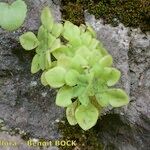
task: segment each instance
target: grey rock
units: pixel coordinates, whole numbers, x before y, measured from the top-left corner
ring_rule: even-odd
[[[134,149],[141,150],[145,149],[147,150],[150,146],[148,140],[150,133],[150,109],[149,111],[150,105],[150,79],[149,81],[150,75],[150,33],[143,33],[138,29],[125,28],[121,23],[118,27],[113,27],[110,25],[104,25],[102,19],[96,20],[94,16],[89,14],[88,12],[85,12],[85,21],[89,23],[93,27],[97,33],[97,36],[106,48],[112,55],[114,59],[114,66],[120,69],[122,73],[122,77],[120,82],[117,86],[123,88],[130,96],[130,103],[124,107],[111,110],[106,109],[107,113],[114,115],[118,113],[120,121],[127,127],[130,127],[126,130],[122,130],[121,134],[123,135],[122,139],[119,136],[114,138],[114,134],[119,134],[119,132],[105,133],[99,137],[103,139],[107,146],[108,145],[113,143],[114,149]],[[120,124],[115,125],[116,130],[121,130]],[[130,140],[126,141],[126,138],[129,138]],[[109,131],[111,127],[108,127],[108,131]],[[125,140],[122,144],[121,140]],[[129,144],[129,141],[132,142]],[[105,116],[102,117],[105,118]]]
[[[122,77],[119,86],[120,86],[126,90],[129,94],[130,88],[130,81],[129,72],[128,57],[127,52],[128,54],[129,46],[129,42],[130,38],[128,36],[128,28],[126,28],[122,25],[121,24],[117,27],[113,27],[109,25],[104,25],[102,20],[96,20],[94,16],[95,15],[91,15],[87,13],[89,12],[85,12],[85,21],[87,22],[93,27],[97,34],[97,38],[101,41],[103,45],[113,57],[114,59],[114,66],[120,70],[122,74]]]
[[[51,0],[26,0],[28,7],[28,15],[25,23],[22,28],[16,31],[12,32],[7,32],[1,29],[0,30],[0,118],[2,118],[9,128],[20,128],[20,129],[30,133],[33,137],[52,139],[58,138],[60,136],[57,130],[57,126],[55,120],[63,117],[63,109],[55,105],[55,91],[47,87],[43,87],[40,82],[40,77],[41,73],[34,75],[31,74],[30,69],[31,61],[33,56],[33,52],[25,52],[21,47],[18,41],[19,35],[25,32],[31,30],[36,32],[36,31],[40,25],[40,13],[41,9],[45,6],[50,6],[57,21],[59,21],[61,14],[59,10],[59,6],[54,4],[53,4]]]

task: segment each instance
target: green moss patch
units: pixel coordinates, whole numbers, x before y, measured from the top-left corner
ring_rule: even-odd
[[[84,23],[84,10],[88,10],[90,12],[88,13],[94,14],[97,19],[99,18],[103,18],[105,23],[109,23],[115,26],[118,25],[118,20],[124,24],[125,26],[134,27],[139,27],[144,31],[150,31],[150,22],[149,24],[150,16],[150,1],[144,0],[62,0],[62,10],[63,18],[72,22],[78,25],[82,23]]]
[[[59,130],[62,134],[63,135],[62,139],[58,139],[61,141],[62,140],[68,141],[66,140],[75,141],[76,141],[76,146],[63,146],[65,147],[60,146],[60,149],[63,150],[74,150],[72,149],[77,150],[103,150],[103,146],[104,147],[99,140],[97,132],[95,129],[96,128],[93,128],[87,131],[82,130],[78,125],[74,126],[70,126],[68,122],[67,121],[66,119],[65,122],[59,122]]]

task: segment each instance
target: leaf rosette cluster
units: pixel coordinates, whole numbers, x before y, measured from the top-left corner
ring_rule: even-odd
[[[83,130],[87,130],[94,126],[96,123],[103,107],[106,107],[110,105],[113,107],[120,107],[127,104],[129,102],[127,94],[121,89],[117,89],[113,87],[118,81],[121,75],[120,71],[113,67],[112,68],[113,61],[112,57],[105,49],[100,42],[96,39],[96,35],[92,28],[88,24],[84,25],[77,26],[66,20],[63,24],[54,22],[52,15],[48,7],[43,9],[41,16],[41,25],[38,31],[37,38],[34,33],[28,32],[20,36],[20,42],[25,50],[30,50],[35,49],[36,53],[32,61],[31,72],[35,73],[42,69],[41,81],[44,86],[49,85],[50,87],[58,89],[56,100],[56,105],[66,108],[66,114],[68,122],[72,125],[78,124]]]

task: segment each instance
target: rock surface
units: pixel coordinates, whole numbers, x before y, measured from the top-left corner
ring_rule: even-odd
[[[119,124],[116,124],[116,129],[121,130],[122,134],[124,135],[122,140],[119,136],[114,138],[112,133],[104,133],[110,138],[110,142],[102,137],[107,145],[111,143],[117,148],[124,149],[135,150],[133,149],[142,150],[146,150],[150,147],[148,139],[150,132],[150,109],[149,111],[150,105],[150,68],[150,33],[143,33],[138,29],[133,29],[125,28],[121,23],[118,27],[113,27],[109,25],[104,25],[102,20],[96,20],[94,16],[89,14],[85,11],[85,21],[92,25],[97,33],[97,37],[101,40],[103,44],[108,50],[114,58],[114,65],[121,70],[122,74],[121,80],[118,86],[124,88],[126,92],[130,94],[130,101],[129,105],[122,108],[111,110],[110,113],[119,114],[119,117],[124,125],[129,126],[128,130],[122,130]],[[119,134],[119,132],[114,132],[114,134]],[[125,138],[129,138],[128,142]],[[124,138],[124,144],[122,142]]]
[[[34,53],[25,52],[21,47],[18,41],[18,36],[26,31],[36,31],[40,24],[40,12],[43,7],[49,5],[52,9],[55,17],[57,21],[59,21],[61,14],[59,10],[59,6],[54,4],[49,0],[35,1],[37,0],[27,0],[26,2],[28,6],[28,14],[29,14],[23,27],[17,31],[11,33],[4,31],[0,29],[0,118],[3,118],[6,124],[11,128],[15,128],[17,127],[28,132],[33,136],[41,138],[58,138],[59,136],[57,132],[57,127],[54,121],[63,116],[63,110],[55,105],[55,94],[54,90],[53,90],[48,87],[44,87],[40,83],[40,75],[41,73],[34,75],[31,74],[30,69],[31,61]]]

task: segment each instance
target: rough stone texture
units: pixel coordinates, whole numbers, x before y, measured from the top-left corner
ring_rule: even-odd
[[[95,20],[95,18],[93,15],[89,15],[86,11],[85,16],[85,21],[91,24],[92,26],[95,30],[97,34],[97,38],[102,42],[104,46],[110,53],[113,57],[114,59],[114,63],[115,67],[119,69],[121,71],[122,75],[122,77],[119,85],[117,86],[120,86],[126,90],[129,94],[130,88],[130,78],[128,72],[129,74],[128,56],[127,54],[129,49],[129,42],[130,38],[128,36],[128,28],[126,28],[122,25],[121,24],[117,27],[113,27],[109,25],[104,25],[102,20]]]
[[[138,29],[133,29],[125,28],[121,23],[118,27],[113,27],[109,25],[104,25],[102,20],[96,20],[94,16],[89,14],[85,11],[85,21],[91,24],[97,33],[98,38],[101,40],[104,45],[113,56],[114,58],[114,65],[121,70],[122,74],[121,80],[118,86],[125,88],[126,92],[130,94],[130,101],[129,105],[122,108],[111,110],[110,113],[115,114],[119,114],[119,118],[123,124],[129,128],[125,130],[119,124],[114,127],[121,131],[108,132],[104,132],[102,137],[101,133],[100,136],[104,141],[105,144],[108,145],[111,143],[114,147],[114,149],[127,149],[148,150],[150,146],[148,140],[150,133],[150,109],[149,111],[150,105],[150,33],[143,33]],[[116,136],[114,139],[114,134],[122,134],[122,137]],[[110,140],[106,139],[109,137]],[[107,128],[110,129],[110,126]]]
[[[54,5],[51,0],[26,0],[28,7],[28,16],[25,23],[23,27],[17,31],[9,33],[0,29],[0,118],[3,118],[6,124],[11,128],[15,128],[17,127],[30,133],[32,136],[37,137],[53,139],[59,137],[57,130],[57,126],[54,121],[63,116],[63,112],[62,108],[56,106],[54,100],[55,102],[55,94],[54,90],[53,90],[48,87],[44,87],[40,83],[40,75],[41,73],[34,75],[31,74],[30,69],[31,61],[33,56],[33,52],[25,52],[21,47],[18,41],[18,36],[28,30],[36,31],[40,24],[40,11],[43,7],[47,5],[52,7],[54,16],[55,16],[56,20],[59,20],[61,15],[58,5]]]

